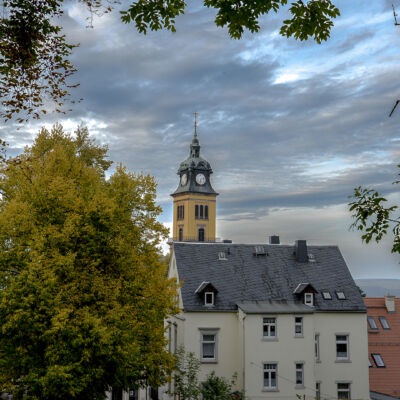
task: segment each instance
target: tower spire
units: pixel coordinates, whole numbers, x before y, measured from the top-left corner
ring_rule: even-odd
[[[197,139],[197,119],[198,113],[196,110],[194,113],[194,139]]]

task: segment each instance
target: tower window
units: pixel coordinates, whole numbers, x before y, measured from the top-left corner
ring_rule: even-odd
[[[179,241],[183,241],[183,229],[181,226],[179,229]]]
[[[195,218],[198,219],[208,219],[208,205],[195,205]]]
[[[177,207],[177,219],[180,220],[184,219],[184,205],[181,205]]]
[[[205,232],[204,228],[199,228],[198,231],[198,241],[200,242],[204,242],[205,236]]]

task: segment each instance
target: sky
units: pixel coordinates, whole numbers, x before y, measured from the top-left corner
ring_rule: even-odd
[[[136,32],[134,26],[120,23],[118,11],[94,19],[92,28],[87,28],[88,11],[76,2],[69,2],[61,22],[69,42],[81,44],[73,53],[72,62],[78,69],[71,83],[81,83],[72,96],[85,99],[66,115],[52,114],[19,127],[12,122],[0,126],[0,136],[10,143],[9,155],[18,154],[31,143],[41,126],[49,127],[58,121],[71,133],[80,124],[85,124],[100,144],[108,144],[110,159],[125,165],[132,171],[152,174],[158,183],[158,200],[164,211],[160,220],[170,227],[172,218],[172,193],[178,185],[177,167],[188,155],[193,129],[193,112],[198,111],[198,130],[202,156],[210,162],[214,172],[212,179],[214,189],[220,193],[217,200],[217,236],[238,243],[264,243],[272,233],[279,235],[282,243],[289,244],[304,238],[311,244],[338,244],[354,278],[400,278],[400,256],[391,254],[390,236],[381,244],[362,244],[359,232],[348,230],[352,220],[347,204],[354,187],[361,185],[375,188],[387,196],[391,204],[400,204],[399,187],[391,183],[397,178],[400,149],[400,108],[389,118],[389,113],[400,94],[400,28],[394,25],[391,1],[336,0],[342,16],[337,18],[329,41],[319,45],[313,41],[301,42],[279,36],[280,23],[288,16],[287,7],[278,13],[262,18],[260,33],[246,33],[241,41],[230,39],[227,30],[214,26],[215,11],[207,9],[198,1],[190,1],[185,14],[177,18],[177,32],[150,32],[145,36]],[[400,14],[400,0],[394,2]]]

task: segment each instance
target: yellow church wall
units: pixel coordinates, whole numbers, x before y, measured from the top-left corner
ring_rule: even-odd
[[[174,196],[173,222],[173,240],[179,240],[179,228],[183,226],[183,241],[198,241],[198,227],[204,227],[205,231],[205,241],[215,241],[216,231],[216,196],[191,193]],[[208,219],[195,219],[195,204],[200,205],[208,205]],[[178,220],[177,209],[179,205],[184,205],[184,218]]]

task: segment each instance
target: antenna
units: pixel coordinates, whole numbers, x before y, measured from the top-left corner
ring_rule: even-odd
[[[399,27],[400,23],[398,23],[397,18],[398,15],[397,14],[395,11],[394,5],[392,3],[393,14],[395,23],[394,21],[394,25]]]

